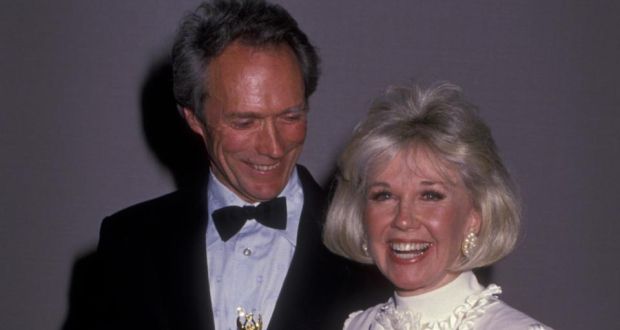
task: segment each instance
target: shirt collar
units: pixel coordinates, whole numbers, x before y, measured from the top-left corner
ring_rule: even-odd
[[[211,213],[216,210],[223,207],[228,206],[258,205],[258,203],[251,204],[244,201],[221,182],[210,172],[207,187],[207,205],[209,212],[208,216],[209,220],[207,228],[207,246],[221,239],[214,226]],[[285,230],[279,233],[290,242],[294,246],[296,246],[297,231],[299,226],[300,216],[304,198],[303,191],[296,167],[295,166],[286,185],[277,197],[285,197],[287,206],[287,225]]]

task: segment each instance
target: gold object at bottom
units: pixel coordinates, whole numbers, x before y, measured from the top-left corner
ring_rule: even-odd
[[[244,309],[239,307],[237,310],[238,317],[237,318],[237,330],[262,330],[262,318],[260,314],[256,314],[257,318],[254,318],[254,313],[246,313]]]

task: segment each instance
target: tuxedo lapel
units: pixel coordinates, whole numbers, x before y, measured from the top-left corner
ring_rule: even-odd
[[[161,259],[160,269],[162,292],[163,290],[165,308],[168,313],[170,323],[174,329],[193,330],[213,330],[214,326],[208,279],[205,235],[208,218],[207,213],[205,193],[195,193],[186,195],[187,200],[180,200],[181,206],[178,210],[182,210],[182,214],[176,214],[174,221],[169,221],[167,227],[161,229],[162,238],[166,243],[159,255]]]
[[[325,197],[322,190],[312,178],[305,168],[298,166],[298,172],[304,193],[304,202],[298,232],[296,249],[271,319],[268,330],[303,329],[312,327],[304,317],[304,313],[312,313],[312,308],[309,304],[313,295],[322,289],[321,281],[316,278],[312,278],[321,263],[322,254],[321,235],[319,222],[323,214],[325,203],[323,202]]]

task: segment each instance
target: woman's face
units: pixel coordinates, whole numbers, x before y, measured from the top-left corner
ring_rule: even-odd
[[[367,234],[369,253],[382,273],[394,284],[399,295],[404,296],[416,295],[441,287],[459,275],[449,270],[459,258],[461,243],[469,231],[478,232],[480,217],[473,207],[472,202],[459,174],[455,169],[442,167],[440,171],[437,165],[441,164],[435,156],[422,147],[413,151],[400,152],[383,167],[379,168],[368,177],[368,189],[364,214],[364,223]]]

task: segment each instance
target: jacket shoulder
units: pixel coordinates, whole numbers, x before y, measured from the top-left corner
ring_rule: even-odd
[[[174,192],[143,202],[131,206],[117,212],[105,218],[102,223],[100,233],[100,242],[109,236],[115,237],[119,235],[126,236],[143,235],[154,230],[158,230],[173,229],[177,224],[186,223],[192,219],[201,220],[200,214],[204,212],[203,194],[199,191],[178,190]]]
[[[169,210],[180,204],[185,194],[183,191],[176,191],[155,198],[132,205],[114,213],[105,218],[108,221],[118,221],[115,219],[130,219],[147,215],[156,214],[160,212]]]

